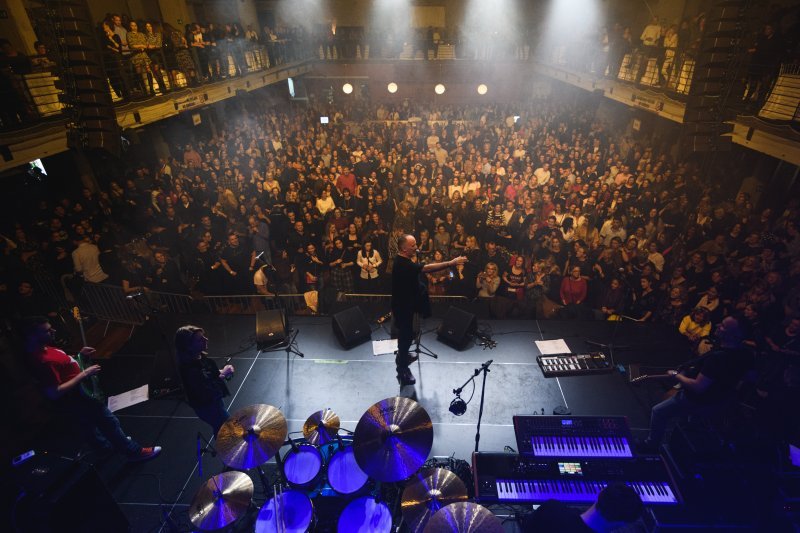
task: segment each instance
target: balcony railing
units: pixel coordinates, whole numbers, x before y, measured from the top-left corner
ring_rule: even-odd
[[[160,50],[149,53],[151,72],[147,73],[137,72],[129,56],[116,56],[112,54],[103,54],[103,69],[107,75],[106,86],[114,103],[120,104],[147,100],[153,97],[189,87],[215,83],[221,79],[242,76],[275,68],[281,65],[307,59],[314,59],[313,51],[304,43],[288,40],[268,41],[264,44],[244,41],[223,48],[219,54],[201,62],[196,49],[187,49],[193,68],[188,70],[187,63],[178,63],[179,50],[168,52]],[[0,117],[0,131],[14,131],[33,126],[51,119],[60,119],[65,111],[63,83],[59,76],[58,69],[53,66],[41,68],[29,74],[16,74],[10,71],[1,74],[8,81],[0,86],[0,96],[4,103]],[[201,72],[200,66],[209,66],[207,72]]]

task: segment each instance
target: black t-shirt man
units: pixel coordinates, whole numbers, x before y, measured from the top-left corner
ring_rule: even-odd
[[[398,245],[398,254],[394,259],[392,274],[392,301],[391,306],[394,319],[394,325],[397,329],[398,349],[396,357],[397,378],[401,385],[413,385],[415,380],[408,367],[415,359],[408,354],[414,337],[413,330],[413,318],[415,311],[425,316],[430,316],[430,304],[427,297],[427,289],[421,274],[440,270],[462,264],[467,261],[466,257],[459,257],[446,262],[422,264],[414,262],[417,252],[417,244],[415,238],[411,235],[404,235],[399,238]]]

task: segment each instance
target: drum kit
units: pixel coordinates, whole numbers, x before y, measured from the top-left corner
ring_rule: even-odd
[[[255,532],[260,533],[304,533],[316,529],[315,499],[329,497],[346,504],[339,514],[335,530],[342,532],[380,533],[392,531],[395,516],[401,515],[409,530],[415,533],[446,531],[502,531],[501,523],[489,510],[468,500],[467,488],[458,476],[444,468],[423,468],[434,443],[432,420],[422,406],[409,398],[391,397],[372,405],[361,418],[354,432],[341,428],[339,417],[330,408],[315,412],[304,422],[301,439],[289,436],[286,419],[278,408],[263,404],[252,405],[234,412],[217,434],[216,453],[230,470],[212,477],[195,492],[189,511],[190,521],[198,531],[240,528],[255,515]],[[254,482],[244,470],[255,469],[268,497],[259,510],[253,503]],[[271,482],[261,467],[274,457],[277,467],[275,477]]]

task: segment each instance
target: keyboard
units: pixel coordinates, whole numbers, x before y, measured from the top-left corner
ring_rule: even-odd
[[[575,504],[591,504],[608,484],[622,482],[633,488],[647,505],[672,505],[680,503],[680,497],[661,458],[655,455],[623,460],[606,459],[600,460],[589,459],[577,461],[563,461],[523,457],[516,454],[477,452],[473,454],[473,473],[475,478],[476,498],[481,503],[506,503],[537,504],[552,499]]]
[[[537,356],[537,361],[545,378],[555,377],[587,375],[608,373],[613,370],[609,359],[601,352],[593,352],[585,354],[563,354],[559,355]]]
[[[626,417],[603,416],[599,417],[589,416],[541,416],[515,415],[513,419],[519,454],[539,457],[612,458],[631,458],[635,455],[631,449],[632,438]]]

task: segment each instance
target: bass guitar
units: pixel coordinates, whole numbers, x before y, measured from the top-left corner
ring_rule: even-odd
[[[96,374],[87,379],[82,380],[80,384],[82,392],[88,396],[98,400],[103,401],[105,397],[99,385],[99,378]],[[81,314],[79,309],[76,305],[73,309],[73,317],[78,323],[83,346],[88,346],[87,342]],[[78,351],[76,359],[82,371],[93,364],[90,358]]]

